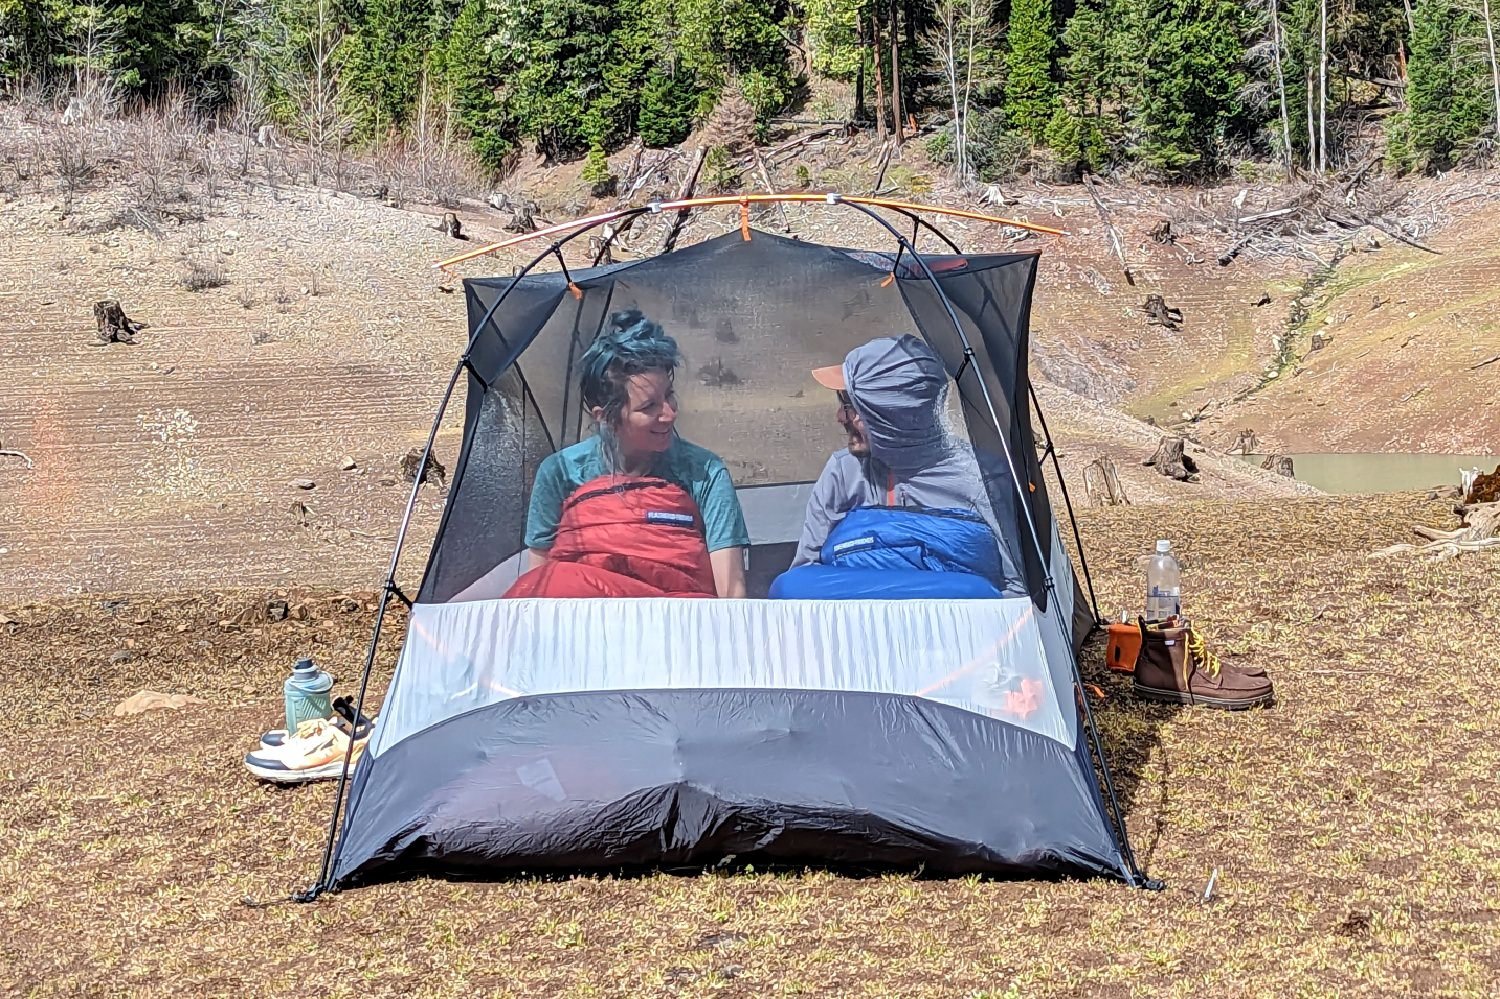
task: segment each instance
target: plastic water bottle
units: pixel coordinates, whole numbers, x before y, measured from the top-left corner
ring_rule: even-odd
[[[1181,598],[1180,567],[1172,555],[1170,541],[1160,539],[1156,545],[1156,553],[1149,562],[1147,568],[1146,618],[1151,621],[1162,621],[1181,614]]]
[[[332,713],[330,692],[335,679],[332,675],[318,668],[311,659],[302,659],[296,663],[290,676],[284,684],[284,699],[286,728],[288,732],[294,732],[302,722],[312,719],[327,719]]]

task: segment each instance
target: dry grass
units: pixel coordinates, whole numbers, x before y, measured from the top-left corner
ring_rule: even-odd
[[[1156,895],[1105,882],[926,881],[902,874],[858,880],[817,872],[482,882],[415,881],[360,889],[305,906],[248,907],[243,900],[279,900],[311,879],[332,795],[328,785],[281,791],[254,784],[235,765],[256,732],[276,719],[283,668],[304,650],[331,664],[348,685],[369,624],[368,599],[305,598],[306,621],[258,621],[266,594],[8,608],[0,622],[0,653],[13,668],[0,695],[0,828],[0,977],[18,994],[254,994],[395,995],[872,995],[913,996],[1488,995],[1500,971],[1500,810],[1488,788],[1500,759],[1492,713],[1491,650],[1500,607],[1494,557],[1444,564],[1363,557],[1365,552],[1406,536],[1411,522],[1445,523],[1441,506],[1393,498],[1089,510],[1085,527],[1105,608],[1130,600],[1138,585],[1133,558],[1163,533],[1183,552],[1188,601],[1222,653],[1268,665],[1278,682],[1279,707],[1241,715],[1142,706],[1089,655],[1086,669],[1109,693],[1099,710],[1141,859],[1169,888]],[[114,720],[110,707],[140,687],[198,693],[218,707]],[[1213,869],[1220,870],[1213,899],[1201,900]],[[244,607],[243,625],[219,625]]]

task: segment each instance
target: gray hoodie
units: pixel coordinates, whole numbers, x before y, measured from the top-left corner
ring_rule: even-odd
[[[842,367],[850,401],[862,418],[872,456],[861,460],[844,448],[831,456],[813,487],[793,567],[818,560],[821,548],[835,524],[856,506],[886,505],[969,510],[984,519],[999,540],[1008,581],[1020,582],[1005,526],[1014,523],[1015,494],[1008,468],[986,460],[983,478],[973,448],[946,431],[942,418],[949,381],[941,360],[921,338],[908,334],[875,339],[848,353]],[[997,495],[1006,506],[998,520],[990,496]]]

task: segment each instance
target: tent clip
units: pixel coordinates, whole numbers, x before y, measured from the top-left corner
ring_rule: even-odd
[[[402,602],[409,608],[413,608],[413,602],[401,589],[393,578],[388,578],[384,588],[385,592],[394,596]]]
[[[966,346],[964,352],[964,359],[958,370],[954,376],[954,381],[958,382],[969,368],[973,365],[975,354],[972,347]]]
[[[468,371],[471,376],[481,387],[482,391],[487,392],[490,387],[473,362],[470,353],[466,351],[461,358],[461,364]]]

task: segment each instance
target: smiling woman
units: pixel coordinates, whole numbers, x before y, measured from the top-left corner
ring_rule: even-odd
[[[645,595],[637,586],[650,551],[679,550],[682,557],[674,567],[706,582],[709,572],[694,573],[692,551],[682,550],[682,537],[644,539],[643,532],[680,532],[691,527],[691,545],[711,568],[712,590],[701,595],[738,598],[745,595],[743,552],[750,539],[729,472],[719,456],[678,436],[675,426],[679,410],[673,376],[682,359],[675,340],[636,309],[615,314],[581,359],[580,386],[583,404],[594,422],[595,435],[548,457],[538,469],[528,508],[526,541],[533,569],[510,595]],[[552,558],[566,558],[571,565],[565,586],[555,567],[538,572]],[[656,565],[647,585],[671,593],[691,592],[691,586],[661,587]],[[630,577],[602,588],[599,570]]]

